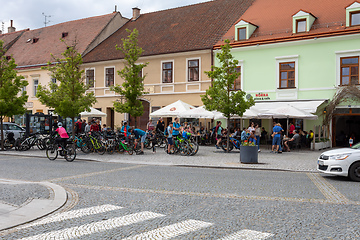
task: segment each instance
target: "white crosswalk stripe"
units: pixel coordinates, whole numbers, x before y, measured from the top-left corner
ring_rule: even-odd
[[[54,222],[59,222],[65,220],[83,217],[86,216],[102,213],[116,210],[124,208],[122,207],[111,205],[102,205],[100,206],[91,207],[77,210],[67,211],[69,212],[60,213],[50,217],[41,220],[29,225],[25,226],[24,228],[35,226],[42,225]]]
[[[250,230],[245,229],[222,238],[219,240],[260,240],[265,239],[274,235],[274,234],[267,233]]]
[[[51,239],[55,240],[59,239],[63,240],[77,238],[87,235],[103,232],[107,230],[129,225],[156,218],[166,216],[164,215],[151,212],[141,212],[137,213],[120,217],[102,221],[65,229],[46,233],[26,238],[22,238],[22,240],[30,240],[47,239]]]
[[[20,239],[23,240],[35,240],[42,239],[63,240],[76,238],[102,232],[113,229],[165,216],[166,215],[145,211],[143,212],[137,213],[115,218],[74,227],[48,232]],[[185,221],[162,227],[146,232],[138,234],[134,236],[128,237],[122,240],[149,239],[168,239],[209,227],[213,225],[213,223],[189,219]],[[100,205],[102,206],[97,206],[60,213],[20,228],[21,229],[57,222],[104,213],[111,211],[122,209],[123,207],[111,205]],[[236,240],[240,239],[247,240],[259,240],[266,239],[274,235],[274,234],[255,231],[245,229],[221,238],[220,240]]]
[[[124,240],[150,239],[168,239],[184,234],[204,228],[214,225],[211,223],[194,220],[188,220],[178,223],[174,224],[164,227],[153,230],[145,233],[139,234],[135,236],[123,239]]]

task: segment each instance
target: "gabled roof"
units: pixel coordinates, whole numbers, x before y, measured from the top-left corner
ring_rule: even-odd
[[[29,30],[23,33],[17,41],[12,46],[8,51],[6,55],[12,55],[16,62],[19,68],[36,66],[45,64],[48,62],[53,60],[50,54],[52,54],[56,57],[61,57],[61,55],[66,49],[66,44],[61,42],[62,33],[67,33],[68,35],[62,39],[69,45],[73,45],[75,38],[77,43],[76,48],[79,53],[83,53],[89,45],[100,33],[104,28],[115,16],[119,12],[115,12],[110,14],[71,21],[33,30]],[[34,43],[33,39],[38,39],[36,43]]]
[[[9,33],[1,34],[0,35],[0,41],[1,39],[4,43],[4,45],[3,45],[5,49],[9,49],[16,41],[24,32],[29,30],[28,28],[27,30],[23,30]]]
[[[190,51],[208,49],[212,49],[212,47],[246,10],[255,0],[216,0],[198,4],[161,11],[143,14],[134,21],[131,20],[106,40],[93,50],[84,56],[84,63],[89,62],[94,62],[118,59],[124,58],[120,51],[115,50],[115,45],[122,45],[121,38],[126,38],[129,34],[126,29],[133,30],[135,27],[139,32],[138,45],[144,49],[143,56],[155,55]]]
[[[360,33],[360,27],[357,26],[346,28],[346,7],[354,3],[354,0],[328,0],[324,1],[304,0],[256,0],[241,17],[241,19],[246,19],[259,27],[255,30],[250,39],[241,41],[234,41],[235,31],[235,25],[233,25],[216,45],[215,48],[217,48],[224,43],[223,40],[230,39],[233,46],[244,46],[283,41],[291,41],[295,40],[326,36],[331,36],[354,33]],[[292,16],[305,8],[307,13],[311,13],[316,19],[308,33],[297,33],[293,34],[292,27],[293,27]]]

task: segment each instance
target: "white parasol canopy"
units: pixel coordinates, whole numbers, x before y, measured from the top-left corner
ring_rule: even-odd
[[[289,104],[287,104],[267,111],[263,113],[259,113],[258,115],[261,119],[262,117],[267,118],[271,117],[274,118],[295,118],[306,119],[315,120],[319,117],[316,115],[314,115],[306,111],[297,108]]]
[[[194,109],[195,107],[180,100],[177,101],[158,110],[151,113],[150,112],[150,117],[176,117],[181,113],[191,109]]]
[[[107,114],[100,111],[94,108],[90,107],[90,112],[85,111],[80,113],[80,114],[82,118],[87,117],[106,117],[107,115]]]
[[[178,115],[180,118],[193,118],[212,119],[221,119],[225,118],[222,114],[222,113],[215,111],[209,111],[205,109],[205,106],[200,106],[200,107],[188,110],[183,112]]]

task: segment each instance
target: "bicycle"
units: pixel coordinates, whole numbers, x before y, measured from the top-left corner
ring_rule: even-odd
[[[85,142],[87,146],[91,151],[96,152],[101,155],[103,155],[105,153],[106,149],[101,139],[99,138],[101,138],[100,134],[95,134],[93,131],[90,135],[89,133],[89,139]],[[98,136],[93,136],[96,135]]]
[[[123,153],[125,151],[130,155],[132,155],[134,151],[134,147],[133,140],[131,136],[130,135],[127,143],[125,140],[125,138],[123,134],[121,134],[116,137],[116,141],[115,145],[116,147],[116,151]]]
[[[37,133],[33,134],[28,137],[24,136],[18,139],[15,145],[15,149],[19,151],[24,151],[28,150],[32,147],[36,145],[40,150],[44,150],[46,147],[44,143],[43,144],[43,140],[40,136],[40,133]]]
[[[233,150],[234,147],[239,150],[240,150],[241,143],[242,142],[236,139],[237,138],[230,137],[229,140],[229,152]],[[222,149],[226,152],[227,152],[227,140],[226,138],[222,140],[221,139],[220,145]]]
[[[58,157],[58,153],[66,159],[66,161],[71,162],[75,160],[76,156],[76,150],[74,146],[72,145],[73,141],[69,139],[67,139],[67,140],[64,147],[63,144],[59,143],[59,144],[55,142],[49,145],[46,150],[46,155],[48,159],[52,161],[56,159]],[[59,149],[60,147],[60,151]]]
[[[182,138],[178,135],[173,137],[174,139],[174,143],[172,147],[170,149],[170,154],[180,153],[181,155],[186,156],[190,156],[192,152],[191,147],[189,143],[189,142]],[[165,149],[164,147],[165,152],[167,152],[168,146],[166,145]]]

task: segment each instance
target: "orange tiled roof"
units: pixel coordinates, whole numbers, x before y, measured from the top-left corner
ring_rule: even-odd
[[[8,55],[12,55],[16,62],[18,68],[29,67],[36,65],[46,64],[48,62],[53,60],[50,54],[52,54],[57,57],[61,57],[61,55],[66,49],[66,45],[59,40],[62,38],[62,33],[68,33],[68,36],[64,38],[65,42],[71,46],[76,38],[77,44],[77,51],[82,53],[94,39],[103,29],[110,20],[119,13],[115,12],[110,14],[77,20],[62,23],[38,29],[26,31],[20,37],[7,52]],[[33,39],[39,39],[35,44]]]
[[[97,47],[84,56],[84,63],[119,59],[123,58],[121,52],[115,50],[115,46],[122,44],[121,38],[126,38],[129,34],[125,29],[132,29],[136,28],[139,32],[138,43],[144,50],[143,56],[182,52],[206,49],[210,49],[255,0],[216,0],[198,4],[161,11],[143,14],[135,21],[130,21]]]
[[[217,48],[224,43],[223,40],[230,39],[233,46],[243,46],[267,43],[271,43],[285,41],[290,41],[317,37],[338,35],[343,34],[360,33],[360,27],[354,27],[346,28],[346,8],[356,1],[353,0],[280,0],[256,0],[241,17],[236,23],[241,19],[245,21],[250,22],[258,26],[252,35],[249,40],[235,41],[235,23],[214,47]],[[301,10],[314,15],[316,19],[308,33],[292,33],[292,16]]]

